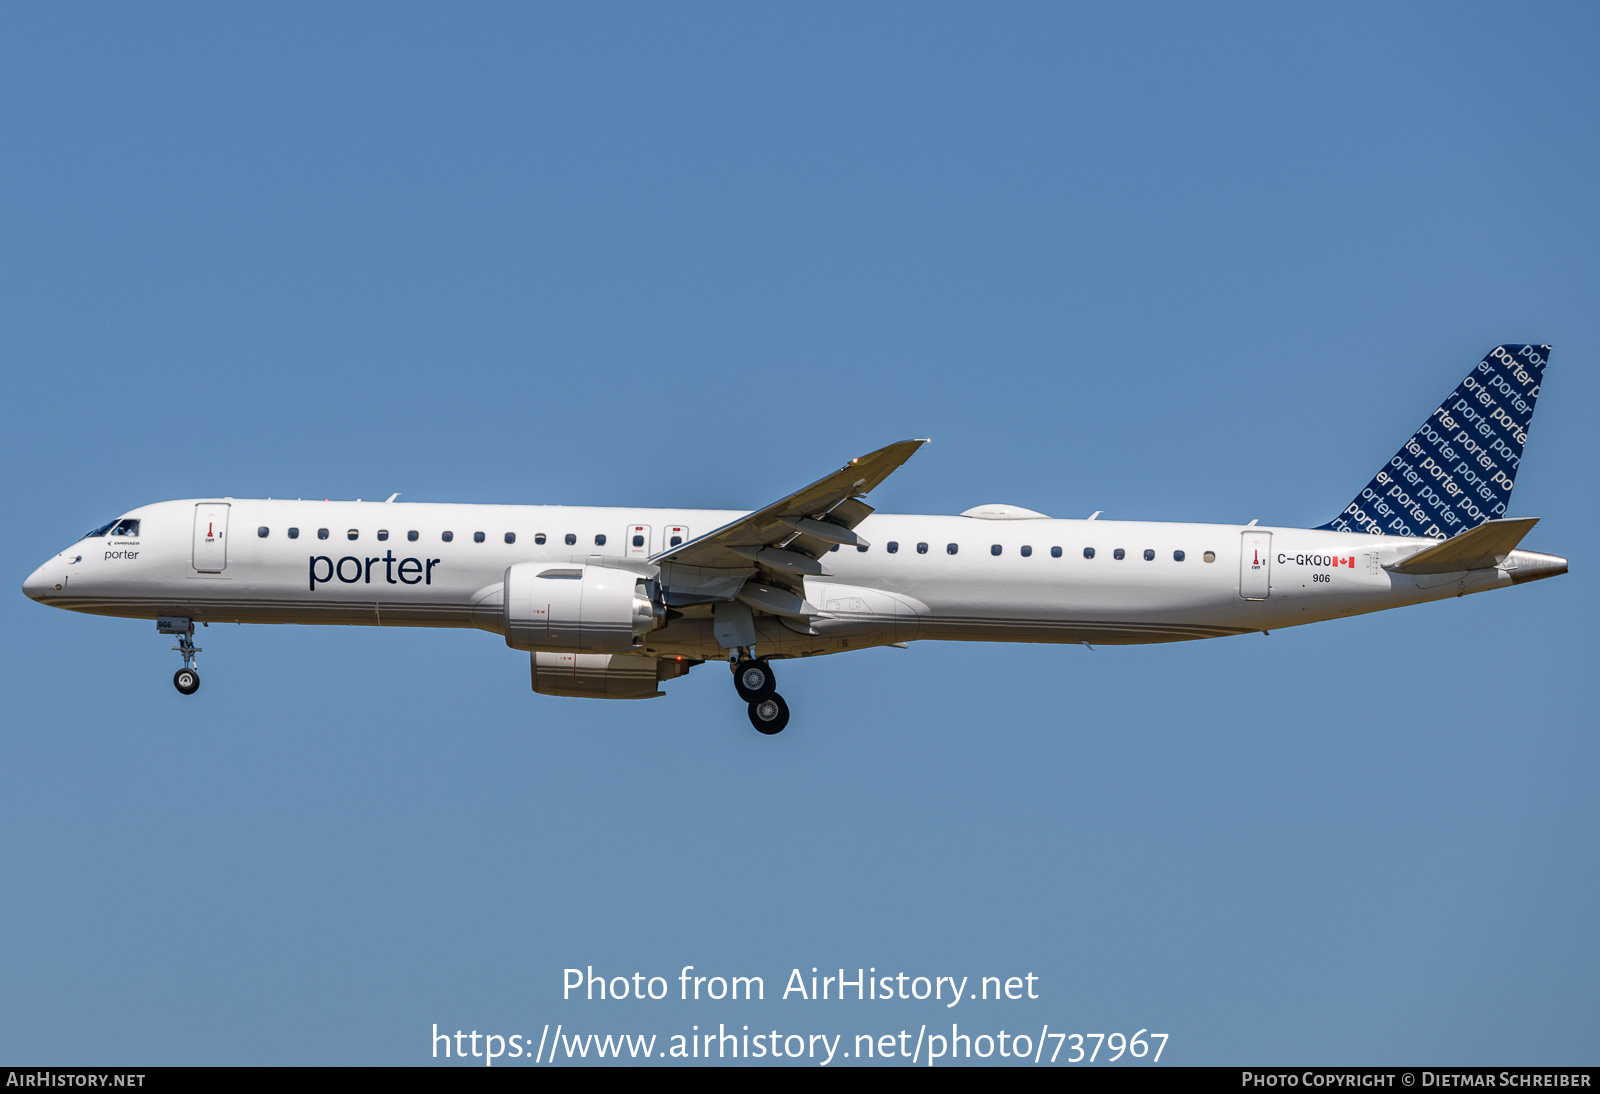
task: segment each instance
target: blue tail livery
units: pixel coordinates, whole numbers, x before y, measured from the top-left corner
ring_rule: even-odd
[[[1446,539],[1506,513],[1550,349],[1547,345],[1503,345],[1492,350],[1339,515],[1318,530]]]

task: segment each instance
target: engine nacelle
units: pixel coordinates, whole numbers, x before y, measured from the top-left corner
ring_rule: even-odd
[[[631,649],[635,638],[658,625],[657,611],[646,589],[646,580],[628,570],[594,565],[529,562],[511,566],[506,570],[502,606],[505,641],[510,648],[521,650],[588,652]]]
[[[616,654],[541,652],[530,653],[533,690],[543,694],[585,698],[632,699],[656,697],[665,694],[658,688],[661,682],[685,674],[691,666],[700,662],[677,657],[661,658],[631,653]]]

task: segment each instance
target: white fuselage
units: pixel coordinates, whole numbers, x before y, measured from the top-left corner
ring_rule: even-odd
[[[1435,541],[1285,528],[1208,524],[873,514],[855,528],[869,548],[841,547],[821,557],[832,576],[804,578],[804,597],[820,611],[810,635],[765,616],[756,619],[763,654],[794,657],[917,639],[1106,643],[1162,642],[1261,631],[1433,600],[1517,583],[1517,558],[1543,558],[1519,551],[1498,568],[1422,577],[1390,573],[1383,565]],[[501,631],[501,585],[507,568],[518,563],[640,561],[743,516],[739,511],[627,508],[219,499],[162,502],[126,514],[140,523],[138,536],[85,538],[40,567],[24,584],[28,596],[53,606],[106,615],[219,622],[471,627]],[[638,652],[700,659],[727,656],[713,636],[710,605],[687,608],[635,643]],[[222,523],[205,542],[201,511],[208,505]]]

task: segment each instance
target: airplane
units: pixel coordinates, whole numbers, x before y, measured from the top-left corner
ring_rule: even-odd
[[[509,648],[529,653],[532,690],[554,696],[627,699],[661,697],[660,685],[709,660],[727,661],[753,727],[774,735],[789,723],[789,707],[776,690],[774,662],[924,640],[1118,644],[1169,642],[1261,632],[1500,588],[1567,573],[1567,559],[1518,548],[1537,519],[1505,517],[1549,351],[1549,346],[1503,345],[1492,350],[1334,520],[1312,529],[1248,525],[1059,519],[1015,505],[983,504],[957,515],[880,515],[863,499],[926,442],[910,439],[879,449],[779,501],[753,511],[417,503],[223,498],[165,501],[128,511],[38,567],[23,585],[27,597],[69,611],[153,620],[183,659],[173,684],[186,697],[199,690],[194,625],[226,622],[477,628],[501,634]]]

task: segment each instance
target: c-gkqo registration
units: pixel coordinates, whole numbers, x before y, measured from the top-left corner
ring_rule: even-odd
[[[1505,516],[1550,347],[1506,344],[1490,352],[1337,517],[1316,529],[1054,518],[1012,505],[982,505],[955,516],[882,515],[863,500],[925,442],[911,439],[879,449],[777,502],[752,512],[303,500],[194,499],[147,504],[99,527],[28,576],[23,591],[41,603],[75,611],[154,620],[184,659],[174,683],[184,696],[197,692],[195,622],[467,627],[499,633],[510,648],[529,653],[533,690],[547,695],[621,699],[659,697],[661,684],[708,660],[727,661],[754,728],[773,735],[788,724],[789,708],[777,691],[773,662],[922,640],[1135,644],[1239,635],[1464,595],[1564,574],[1567,559],[1518,548],[1537,519]]]

